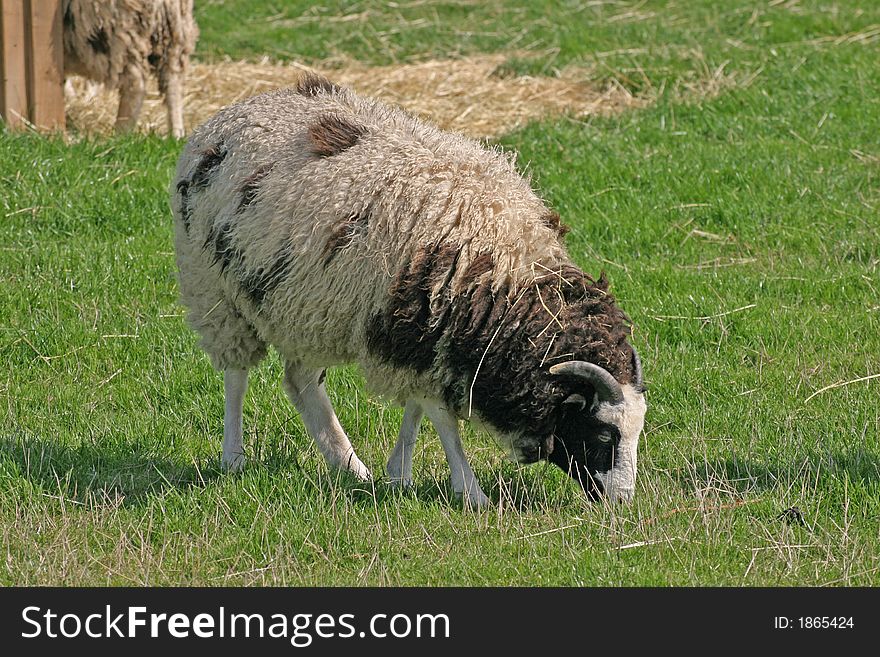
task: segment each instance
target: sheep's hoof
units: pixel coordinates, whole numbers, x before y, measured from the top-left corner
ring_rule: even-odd
[[[479,488],[475,491],[463,491],[457,494],[461,496],[462,502],[465,507],[472,510],[479,510],[487,508],[490,504],[489,499]]]
[[[406,478],[398,476],[394,476],[389,474],[387,481],[389,485],[395,488],[403,490],[408,490],[413,488],[413,482],[412,478]]]
[[[365,482],[369,482],[373,480],[372,474],[366,467],[362,465],[361,469],[349,471],[360,481]]]
[[[343,466],[342,469],[352,474],[357,480],[364,482],[372,481],[372,475],[370,471],[357,456],[352,454],[352,455]]]
[[[223,454],[221,462],[221,467],[228,472],[240,472],[243,468],[246,462],[246,459],[243,453],[239,452],[238,453],[228,454]]]

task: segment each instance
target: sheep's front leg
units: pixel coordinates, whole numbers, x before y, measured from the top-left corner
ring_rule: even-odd
[[[166,73],[167,77],[164,90],[165,102],[167,109],[169,133],[173,137],[179,139],[185,136],[183,117],[183,74],[180,72],[173,71]]]
[[[423,414],[421,405],[410,399],[406,404],[398,439],[389,457],[386,467],[386,471],[392,484],[407,487],[412,486],[412,463],[413,451],[418,438],[418,432]]]
[[[458,420],[445,409],[436,404],[430,403],[424,403],[424,410],[435,427],[439,435],[450,468],[452,488],[455,493],[462,495],[464,503],[473,508],[480,508],[489,505],[489,500],[482,490],[463,451],[458,430]]]
[[[144,101],[146,84],[144,72],[134,65],[128,65],[121,77],[119,91],[120,97],[115,128],[116,133],[129,131],[135,128]]]
[[[222,467],[232,471],[240,470],[245,462],[242,443],[243,427],[242,419],[244,399],[248,383],[248,370],[239,368],[227,368],[224,372],[225,404]]]
[[[315,442],[328,464],[333,467],[349,471],[362,481],[371,480],[371,473],[358,457],[345,432],[339,423],[323,385],[323,371],[306,369],[286,362],[283,383],[284,390],[300,414],[308,432]]]

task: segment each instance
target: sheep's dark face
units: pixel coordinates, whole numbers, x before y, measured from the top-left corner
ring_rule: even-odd
[[[636,476],[638,441],[643,428],[646,406],[643,392],[632,386],[626,385],[622,387],[624,401],[614,404],[594,399],[591,404],[579,395],[573,395],[563,404],[552,442],[548,441],[547,459],[561,468],[581,484],[585,492],[594,500],[606,494],[610,500],[631,501],[634,491]]]

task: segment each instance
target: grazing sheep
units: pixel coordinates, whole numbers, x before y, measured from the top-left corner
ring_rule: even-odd
[[[295,88],[262,94],[223,109],[193,133],[180,158],[171,188],[181,298],[203,347],[225,377],[224,465],[237,469],[242,463],[242,405],[249,371],[273,344],[285,360],[283,386],[328,463],[366,480],[371,477],[336,418],[323,385],[326,366],[358,362],[371,389],[406,404],[402,427],[386,468],[392,482],[411,484],[413,445],[424,413],[437,429],[450,466],[452,489],[474,507],[488,503],[461,447],[457,419],[472,419],[489,429],[520,463],[550,460],[577,479],[593,498],[604,492],[612,499],[630,500],[635,486],[637,446],[646,410],[640,361],[629,342],[629,322],[607,291],[605,276],[596,281],[574,266],[560,239],[565,228],[503,154],[427,125],[402,111],[359,96],[320,77],[308,76]]]
[[[167,107],[169,131],[176,139],[184,136],[183,111],[183,87],[189,56],[193,52],[198,34],[192,11],[192,0],[63,0],[64,75],[80,75],[119,90],[120,98],[115,127],[117,131],[127,131],[135,127],[144,99],[147,77],[151,69],[155,72]]]

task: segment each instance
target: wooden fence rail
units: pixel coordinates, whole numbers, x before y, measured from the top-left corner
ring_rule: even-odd
[[[0,0],[0,71],[2,78],[0,85],[0,117],[11,130],[30,125],[40,130],[64,130],[62,13],[61,0]]]

